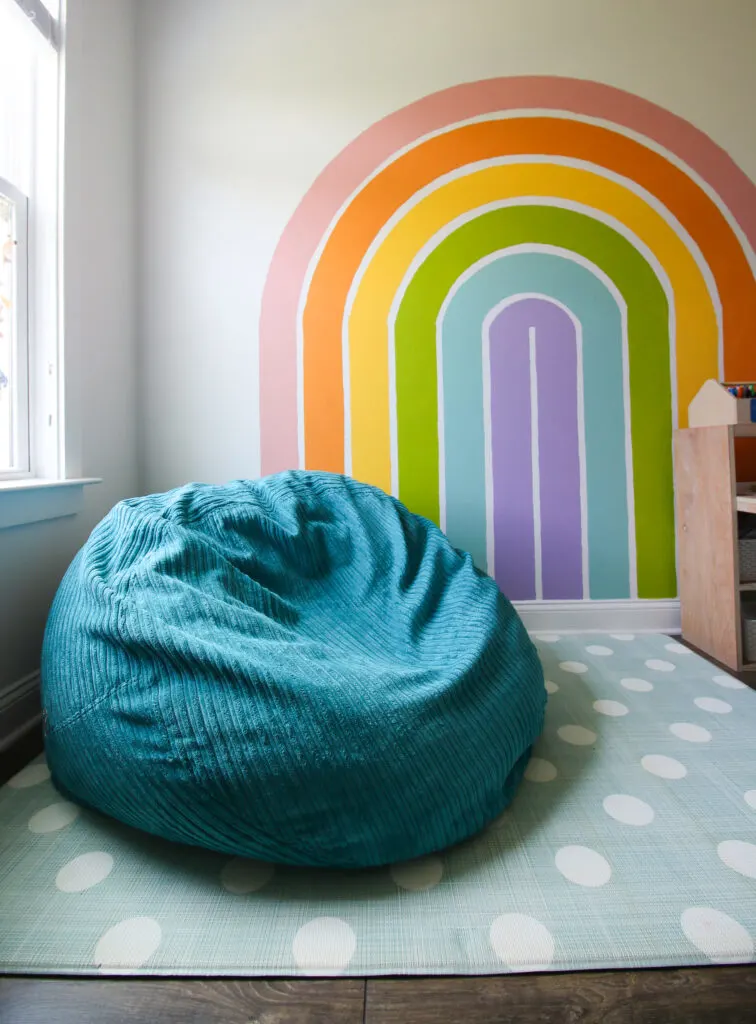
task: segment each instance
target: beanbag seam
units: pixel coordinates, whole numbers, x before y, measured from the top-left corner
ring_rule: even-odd
[[[101,704],[109,699],[116,693],[134,683],[141,682],[137,677],[131,677],[116,684],[104,693],[62,721],[47,727],[45,731],[48,736],[59,734],[97,708]]]

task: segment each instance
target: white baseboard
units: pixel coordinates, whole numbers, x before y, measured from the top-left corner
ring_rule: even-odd
[[[39,722],[41,717],[40,698],[40,673],[36,671],[0,690],[0,752],[6,750]]]
[[[680,634],[680,600],[669,600],[539,601],[513,602],[527,629],[533,631],[568,633],[584,632],[619,633],[651,633]]]

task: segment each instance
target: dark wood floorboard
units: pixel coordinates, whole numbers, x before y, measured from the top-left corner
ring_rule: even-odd
[[[531,975],[527,974],[492,977],[414,979],[374,979],[368,981],[365,1024],[574,1024],[753,1024],[756,1020],[756,967],[730,967]]]
[[[270,981],[210,979],[177,980],[0,978],[0,1024],[361,1024],[363,1019],[365,983],[361,980],[322,980]]]
[[[361,1024],[458,1024],[663,1024],[753,1024],[756,1019],[756,966],[747,966],[483,977],[379,979],[360,980],[282,981],[176,979],[169,980],[0,978],[0,1024]]]

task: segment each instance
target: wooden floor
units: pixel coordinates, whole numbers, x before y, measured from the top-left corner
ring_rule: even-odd
[[[315,981],[195,980],[129,980],[0,978],[0,1023],[5,1024],[237,1024],[508,1024],[532,1022],[576,1022],[594,1024],[752,1024],[756,1019],[756,967],[716,967],[661,971],[603,972],[463,978],[427,978]]]
[[[0,1024],[312,1024],[553,1024],[756,1024],[756,965],[654,970],[529,974],[490,977],[327,980],[129,979],[108,980],[0,976]],[[37,730],[15,749],[0,756],[0,783],[42,751],[41,731]],[[756,689],[756,673],[741,674],[740,678]]]

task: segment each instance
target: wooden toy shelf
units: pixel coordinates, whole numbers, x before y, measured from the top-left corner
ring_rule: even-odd
[[[756,669],[756,663],[744,663],[741,620],[741,594],[756,590],[756,583],[740,583],[737,511],[756,513],[756,496],[736,495],[734,437],[756,435],[756,423],[731,423],[711,426],[698,426],[674,431],[675,491],[678,554],[678,582],[681,604],[682,634],[684,639],[734,671]]]

